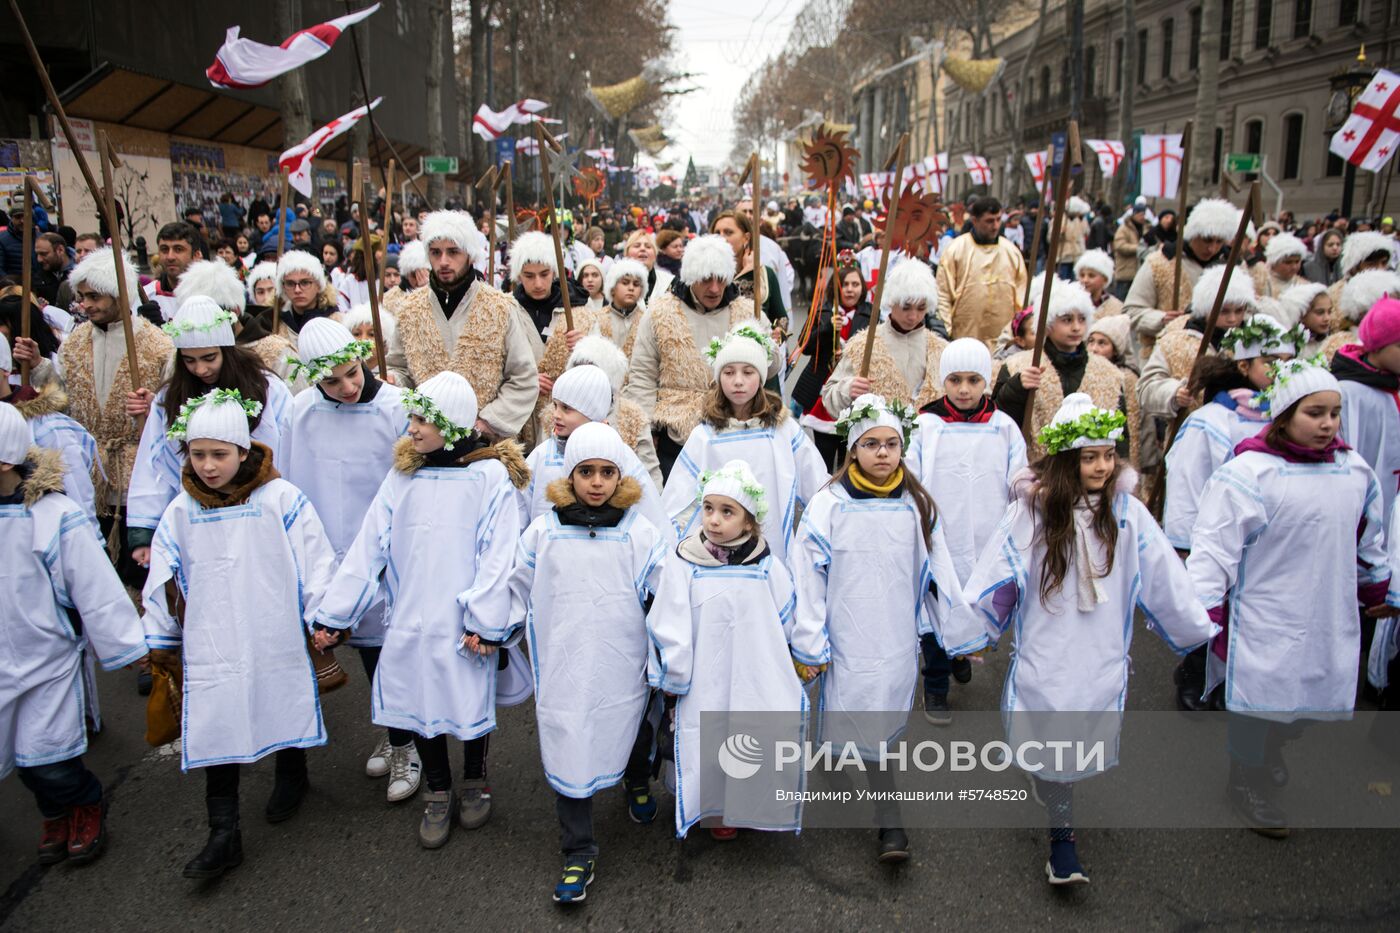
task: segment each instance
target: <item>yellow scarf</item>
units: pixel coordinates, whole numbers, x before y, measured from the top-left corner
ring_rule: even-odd
[[[904,480],[904,469],[902,465],[897,468],[883,485],[877,485],[862,473],[857,463],[852,462],[848,474],[852,485],[862,492],[877,497],[887,497],[893,493]]]

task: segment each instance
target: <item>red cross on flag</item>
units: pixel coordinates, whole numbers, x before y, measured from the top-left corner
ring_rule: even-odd
[[[1049,156],[1048,151],[1038,151],[1025,154],[1025,159],[1030,170],[1037,190],[1043,196],[1045,192],[1048,175],[1048,167]]]
[[[1123,142],[1118,140],[1095,140],[1091,139],[1086,141],[1088,145],[1096,154],[1101,172],[1105,179],[1112,178],[1125,156],[1125,147]]]
[[[948,163],[949,155],[946,151],[933,156],[925,156],[921,164],[921,171],[918,176],[923,182],[924,193],[941,194],[945,191],[948,172]]]
[[[985,157],[965,153],[962,158],[974,184],[978,185],[989,186],[992,180],[992,172]]]
[[[376,12],[380,7],[379,3],[294,33],[278,46],[271,46],[241,37],[239,25],[227,28],[225,41],[216,54],[216,59],[205,71],[212,86],[220,88],[254,88],[263,86],[279,76],[302,66],[326,54],[345,30]]]
[[[1180,134],[1165,135],[1143,135],[1140,141],[1141,179],[1140,192],[1144,197],[1171,198],[1176,196],[1180,179],[1183,157]]]
[[[885,191],[889,186],[892,179],[893,172],[883,173],[865,173],[860,175],[861,189],[867,197],[878,202],[882,197]]]
[[[476,134],[489,141],[499,138],[513,125],[526,124],[533,122],[535,115],[549,106],[546,102],[533,99],[525,99],[511,104],[502,111],[496,113],[483,103],[474,116],[472,129]],[[542,118],[537,118],[544,122],[557,122]]]
[[[1378,70],[1362,94],[1358,97],[1349,117],[1342,127],[1331,139],[1329,146],[1331,152],[1362,168],[1378,172],[1385,166],[1400,142],[1400,121],[1396,111],[1400,108],[1400,76],[1385,70]]]
[[[331,121],[317,130],[296,146],[282,153],[279,159],[279,167],[288,173],[288,182],[291,187],[308,198],[312,196],[311,172],[313,160],[328,143],[351,128],[367,115],[368,111],[378,106],[382,98],[377,98],[367,107],[360,107]]]

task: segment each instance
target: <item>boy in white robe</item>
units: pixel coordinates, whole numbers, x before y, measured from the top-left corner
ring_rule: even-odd
[[[342,560],[393,461],[394,445],[406,429],[407,416],[401,402],[403,389],[377,380],[365,361],[374,356],[373,344],[355,339],[347,325],[329,318],[313,318],[304,325],[298,339],[298,359],[292,358],[292,372],[312,387],[296,396],[283,442],[285,477],[304,492],[322,520],[338,561]],[[394,728],[382,732],[364,768],[369,778],[390,777],[385,796],[392,804],[416,795],[421,782],[421,765],[410,731]],[[367,613],[350,638],[372,683],[384,637],[384,603],[380,600]]]
[[[390,607],[384,643],[371,694],[374,724],[411,731],[423,765],[425,810],[417,832],[420,845],[431,850],[446,845],[454,821],[470,831],[486,824],[493,806],[486,774],[487,739],[495,728],[498,687],[504,701],[524,699],[506,688],[510,678],[521,674],[518,651],[497,654],[511,633],[509,580],[522,523],[516,490],[526,484],[529,475],[517,442],[506,440],[490,446],[475,430],[478,408],[475,394],[465,377],[445,370],[404,395],[401,402],[410,415],[408,435],[396,444],[394,461],[314,618],[317,629],[353,629],[376,601],[382,573]],[[465,779],[460,797],[454,790],[448,753],[448,735],[465,742]],[[317,646],[334,643],[336,634],[318,630]]]
[[[145,636],[151,649],[180,656],[161,658],[163,665],[183,670],[181,769],[204,769],[210,834],[204,849],[184,867],[185,878],[214,879],[243,861],[238,799],[241,766],[276,753],[276,781],[264,814],[269,822],[281,822],[296,814],[309,787],[304,749],[326,744],[317,678],[307,647],[307,621],[332,577],[336,558],[313,506],[299,490],[277,474],[269,448],[251,439],[249,420],[260,408],[234,390],[217,389],[188,404],[170,428],[170,438],[183,444],[187,456],[181,490],[162,515],[151,550],[151,568],[143,593]]]
[[[598,852],[592,821],[593,795],[622,781],[632,821],[650,824],[658,810],[650,790],[652,727],[646,716],[652,695],[639,671],[645,670],[648,648],[645,611],[670,548],[669,539],[640,511],[641,485],[621,467],[631,453],[613,428],[597,421],[573,429],[565,449],[564,474],[550,483],[547,495],[554,508],[534,519],[520,540],[511,585],[511,625],[525,630],[532,662],[541,753],[546,779],[555,792],[565,866],[552,898],[560,904],[584,901]]]
[[[38,861],[46,866],[68,858],[76,862],[89,862],[100,855],[106,840],[102,785],[81,761],[86,745],[82,649],[89,645],[108,671],[144,660],[147,650],[137,615],[85,512],[63,492],[63,461],[57,452],[35,447],[28,424],[11,405],[0,406],[0,616],[0,639],[20,652],[0,665],[0,780],[14,771],[35,797],[43,819]],[[80,633],[70,624],[66,609],[75,609],[84,622]]]

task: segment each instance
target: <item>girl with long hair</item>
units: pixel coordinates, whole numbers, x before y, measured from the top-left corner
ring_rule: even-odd
[[[850,337],[868,327],[871,314],[864,278],[858,264],[848,250],[837,257],[837,265],[830,284],[831,305],[822,311],[801,353],[810,359],[792,388],[792,399],[803,409],[801,424],[812,429],[814,443],[830,469],[837,469],[843,456],[841,440],[835,435],[835,416],[821,403],[821,389],[835,367]]]

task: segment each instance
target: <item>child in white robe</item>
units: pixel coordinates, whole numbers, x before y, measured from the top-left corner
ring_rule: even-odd
[[[236,317],[205,296],[197,295],[184,300],[172,321],[162,327],[176,345],[173,369],[165,385],[154,395],[144,388],[134,393],[148,409],[128,492],[128,541],[137,564],[149,565],[151,538],[166,508],[181,492],[184,458],[179,444],[167,435],[168,429],[183,413],[184,405],[214,389],[231,389],[262,406],[253,420],[252,440],[267,446],[275,463],[281,463],[281,439],[291,415],[293,395],[282,380],[266,368],[253,351],[236,345],[233,327]]]
[[[983,546],[992,537],[1009,501],[1012,478],[1027,465],[1026,444],[1019,424],[998,409],[990,394],[992,362],[984,341],[961,337],[948,345],[939,359],[939,377],[944,394],[924,407],[917,417],[917,426],[906,458],[911,470],[937,503],[942,531],[960,585],[967,580]],[[952,715],[948,702],[950,676],[962,685],[971,681],[972,665],[967,657],[950,658],[931,633],[922,636],[924,707],[926,720],[935,725],[951,725]]]
[[[407,436],[395,444],[395,458],[316,615],[317,629],[353,629],[376,601],[382,573],[390,605],[384,643],[371,692],[373,723],[411,731],[423,766],[425,810],[417,832],[420,845],[433,850],[447,843],[454,820],[468,831],[486,824],[493,804],[486,774],[488,736],[495,729],[498,681],[512,673],[502,668],[520,652],[497,653],[510,635],[508,582],[522,525],[516,492],[529,478],[519,444],[507,439],[492,446],[474,432],[479,406],[466,378],[446,370],[403,395],[402,404],[410,414]],[[453,788],[447,736],[464,741],[466,762],[461,795]],[[317,646],[333,643],[335,635],[318,630]]]
[[[1340,347],[1331,359],[1331,371],[1339,381],[1343,405],[1341,435],[1372,468],[1381,484],[1382,498],[1382,515],[1388,516],[1395,501],[1400,473],[1400,300],[1383,296],[1365,315],[1357,329],[1357,342]]]
[[[1118,716],[1125,706],[1133,614],[1141,607],[1150,629],[1181,654],[1218,632],[1192,594],[1186,570],[1144,505],[1132,495],[1137,476],[1115,453],[1127,418],[1122,412],[1096,408],[1088,395],[1072,392],[1037,438],[1048,454],[1015,480],[1013,500],[995,536],[988,542],[965,588],[967,599],[985,618],[985,633],[944,634],[949,654],[962,654],[985,646],[1014,624],[1016,645],[1001,702],[1013,750],[1030,740],[1074,738],[1117,748]],[[1053,759],[1033,762],[1033,753],[1026,759],[1042,766],[1034,775],[1038,795],[1047,805],[1052,850],[1044,872],[1052,885],[1088,883],[1076,851],[1072,817],[1072,783],[1096,772],[1056,769]],[[1073,712],[1084,715],[1084,725],[1047,724],[1035,714]],[[1104,760],[1109,768],[1117,762],[1115,751]]]
[[[850,452],[834,479],[814,497],[803,515],[794,556],[798,597],[792,644],[793,657],[804,665],[826,667],[822,680],[818,741],[840,748],[851,742],[867,762],[871,791],[893,792],[893,774],[880,765],[882,746],[894,744],[905,729],[918,678],[921,636],[933,637],[949,614],[968,611],[944,538],[943,523],[931,497],[901,454],[915,425],[915,413],[900,402],[869,394],[859,397],[836,423],[837,433],[846,437]],[[888,864],[907,860],[910,848],[897,805],[877,802],[878,860]]]
[[[100,856],[106,841],[102,785],[81,759],[87,748],[82,654],[87,646],[108,670],[142,661],[148,651],[137,615],[84,510],[63,492],[64,467],[60,453],[34,446],[29,426],[13,406],[0,404],[0,611],[0,640],[17,652],[0,663],[0,780],[14,772],[35,798],[44,821],[38,851],[40,865],[53,864],[66,858],[82,864]],[[67,609],[75,609],[83,621],[81,634],[70,622]]]
[[[1274,420],[1265,430],[1238,445],[1235,458],[1219,469],[1207,488],[1194,529],[1187,567],[1199,600],[1226,629],[1212,644],[1207,686],[1224,683],[1224,705],[1232,714],[1229,725],[1230,777],[1226,791],[1236,811],[1250,828],[1273,837],[1287,834],[1287,819],[1274,800],[1274,790],[1287,779],[1282,750],[1295,720],[1349,717],[1354,706],[1361,637],[1359,606],[1373,619],[1397,612],[1385,605],[1389,581],[1379,483],[1369,464],[1338,435],[1343,408],[1341,388],[1332,373],[1305,360],[1279,364],[1269,395]],[[1298,575],[1299,555],[1306,555],[1308,570],[1305,582]]]
[[[535,518],[520,539],[511,586],[511,625],[525,629],[535,680],[535,706],[545,777],[555,793],[565,867],[552,896],[556,903],[578,903],[585,899],[598,853],[592,818],[594,794],[622,781],[631,819],[640,824],[654,821],[658,807],[650,791],[652,726],[645,716],[652,697],[644,676],[648,650],[645,610],[671,546],[666,535],[639,510],[643,487],[621,466],[633,456],[614,429],[595,420],[572,430],[565,449],[563,475],[551,482],[547,494],[553,509]]]
[[[184,406],[170,430],[171,439],[183,443],[187,456],[182,490],[167,507],[156,531],[143,599],[147,643],[154,650],[179,651],[183,671],[182,770],[204,769],[210,834],[205,848],[184,868],[186,878],[214,878],[242,862],[238,791],[241,766],[276,752],[276,781],[264,814],[270,823],[293,817],[309,787],[304,749],[326,744],[317,678],[307,646],[308,620],[334,572],[335,556],[313,506],[295,486],[278,476],[269,448],[251,439],[249,421],[260,407],[234,390],[217,389]]]
[[[789,412],[778,394],[763,387],[764,376],[780,351],[767,334],[748,322],[732,329],[723,340],[715,339],[704,352],[712,365],[714,379],[703,406],[701,423],[688,436],[662,491],[663,505],[681,539],[693,534],[701,525],[694,490],[699,477],[729,461],[741,460],[748,464],[761,486],[768,491],[770,510],[763,522],[762,534],[778,560],[789,564],[788,543],[793,533],[798,510],[829,480],[829,474],[819,451]]]
[[[298,335],[298,359],[292,359],[292,373],[311,387],[295,397],[284,443],[283,475],[305,493],[322,520],[338,561],[342,560],[393,461],[394,445],[406,430],[407,416],[401,402],[403,389],[377,380],[365,361],[374,357],[373,344],[355,339],[347,325],[329,318],[312,318]],[[389,777],[386,795],[389,802],[399,802],[415,796],[421,783],[421,765],[410,731],[393,728],[382,732],[364,768],[368,777]],[[384,639],[385,603],[381,600],[369,610],[348,641],[356,649],[371,683]]]
[[[804,734],[808,701],[789,649],[795,606],[794,584],[786,567],[770,550],[762,530],[768,511],[766,493],[746,463],[732,460],[717,471],[703,473],[698,484],[701,529],[683,539],[665,566],[647,622],[651,643],[648,664],[648,684],[677,699],[666,720],[674,729],[672,748],[676,830],[682,839],[699,820],[719,821],[710,831],[718,840],[733,840],[739,827],[784,831],[800,830],[801,803],[779,791],[796,792],[803,782],[796,769],[754,775],[741,782],[727,776],[716,757],[716,745],[702,747],[702,712],[710,713],[704,735],[711,741],[738,734],[782,732],[785,738],[798,739]],[[790,713],[790,717],[763,716],[761,726],[737,711],[765,714]]]

